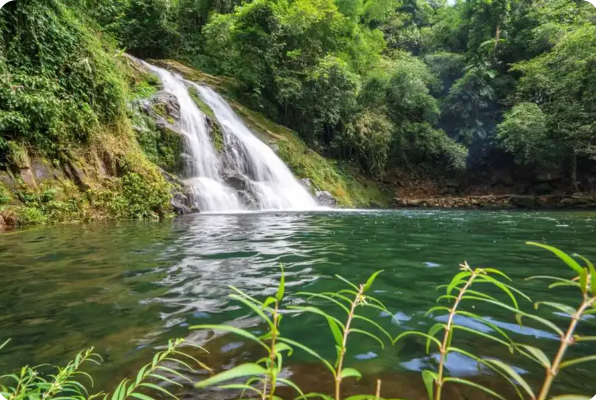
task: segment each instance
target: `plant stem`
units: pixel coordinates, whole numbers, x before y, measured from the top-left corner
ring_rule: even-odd
[[[269,395],[269,399],[273,400],[276,384],[276,374],[274,370],[276,357],[275,349],[277,333],[278,325],[278,311],[279,303],[276,299],[275,306],[273,317],[273,324],[274,328],[272,331],[271,345],[270,360],[270,369],[271,389]],[[264,390],[264,396],[266,392],[266,386]]]
[[[469,288],[479,272],[477,271],[473,271],[469,279],[461,290],[451,310],[450,311],[447,325],[445,329],[445,333],[442,344],[440,348],[440,354],[441,354],[438,371],[436,396],[434,400],[440,400],[441,398],[443,382],[444,366],[447,354],[449,343],[449,339],[451,335],[453,327],[453,320],[459,304],[460,303],[465,292]]]
[[[376,391],[375,400],[379,400],[380,399],[381,389],[381,381],[379,378],[377,381],[377,386]]]
[[[546,400],[555,377],[558,374],[560,365],[563,360],[568,347],[574,343],[573,335],[578,323],[586,309],[592,305],[596,300],[596,298],[589,298],[584,295],[584,300],[573,316],[570,324],[565,336],[562,338],[560,347],[552,364],[546,371],[546,377],[539,395],[538,400]]]
[[[359,290],[352,303],[346,324],[343,337],[342,346],[340,353],[338,357],[337,367],[335,381],[335,400],[340,400],[341,396],[341,383],[342,379],[341,374],[343,367],[343,363],[346,351],[347,341],[349,333],[350,326],[354,316],[355,312],[355,308],[359,302],[363,295],[364,291],[364,285],[360,285]]]

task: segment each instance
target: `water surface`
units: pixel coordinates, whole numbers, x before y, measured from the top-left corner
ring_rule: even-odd
[[[198,324],[231,323],[258,331],[264,330],[254,315],[227,298],[231,284],[257,297],[275,294],[280,262],[286,266],[288,303],[297,302],[295,293],[301,290],[316,291],[340,290],[343,286],[333,275],[339,274],[355,282],[363,282],[373,271],[384,269],[372,290],[394,315],[366,311],[395,336],[405,329],[428,330],[441,316],[423,317],[438,295],[435,286],[447,283],[464,260],[473,266],[498,267],[515,279],[515,285],[537,300],[575,301],[575,291],[562,289],[549,291],[542,282],[524,282],[523,277],[542,274],[570,274],[569,270],[547,252],[523,244],[528,240],[543,242],[596,259],[595,239],[596,213],[553,212],[407,211],[369,212],[274,213],[227,215],[199,215],[158,223],[120,223],[52,226],[0,235],[0,341],[12,337],[12,344],[0,354],[0,374],[24,364],[62,363],[82,349],[93,345],[106,361],[97,371],[99,387],[109,387],[150,359],[150,354],[172,338],[183,337],[205,344],[212,353],[204,359],[218,369],[256,357],[258,350],[234,336],[212,338],[210,332],[190,332],[187,327]],[[355,337],[349,345],[348,364],[361,370],[366,375],[353,392],[374,386],[374,376],[383,378],[387,396],[424,399],[419,370],[436,366],[436,354],[426,355],[423,342],[413,338],[383,349],[365,337]],[[286,316],[282,332],[333,358],[335,350],[325,322],[318,316]],[[557,346],[555,335],[531,323],[521,330],[512,315],[480,305],[470,310],[489,317],[521,342],[547,347],[549,355]],[[539,367],[508,356],[506,350],[488,341],[461,334],[456,346],[474,350],[478,355],[511,360],[520,373],[537,372],[535,384],[543,377]],[[297,353],[287,361],[291,375],[310,389],[325,390],[326,374],[310,357]],[[559,389],[588,395],[596,392],[593,364],[584,364],[575,369],[561,372]],[[447,366],[453,375],[484,378],[474,363],[463,357],[452,356]],[[585,321],[580,333],[596,335],[596,322],[592,319]],[[576,345],[575,355],[595,354],[595,346]],[[538,311],[564,326],[567,320],[542,308]],[[521,307],[532,312],[531,303],[524,302]],[[474,321],[459,320],[473,327]]]

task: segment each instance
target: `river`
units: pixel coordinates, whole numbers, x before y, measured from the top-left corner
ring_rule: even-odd
[[[333,277],[335,273],[355,282],[363,282],[375,270],[383,269],[372,290],[384,302],[394,316],[369,314],[395,336],[405,329],[427,330],[437,321],[423,316],[439,294],[434,287],[447,283],[464,260],[473,266],[497,267],[514,278],[514,284],[536,300],[555,300],[576,305],[577,293],[568,289],[548,290],[544,282],[522,280],[529,275],[558,274],[569,277],[571,271],[547,251],[525,245],[527,240],[549,243],[569,253],[576,252],[596,260],[596,214],[585,212],[499,212],[402,210],[299,213],[268,213],[189,216],[159,223],[132,222],[61,225],[9,232],[0,236],[1,273],[0,278],[0,342],[12,337],[12,343],[0,353],[0,373],[6,373],[23,364],[62,363],[82,349],[93,345],[106,362],[95,370],[98,387],[111,389],[116,381],[150,360],[150,354],[171,338],[184,337],[205,343],[208,333],[190,332],[187,327],[198,324],[229,323],[257,330],[262,329],[254,315],[227,298],[231,284],[256,297],[274,294],[279,276],[279,263],[284,263],[287,274],[287,301],[292,303],[298,290],[325,291],[342,289],[342,283]],[[385,349],[361,336],[349,343],[348,364],[363,371],[364,377],[354,390],[373,388],[375,376],[383,377],[390,395],[413,399],[424,398],[419,370],[434,364],[433,357],[425,354],[424,343],[413,338]],[[319,316],[289,316],[283,320],[282,332],[329,356],[334,356],[333,341],[325,321]],[[531,323],[524,330],[516,325],[514,317],[497,309],[480,308],[475,311],[490,317],[522,343],[546,347],[549,356],[557,346],[556,336]],[[255,348],[234,336],[213,339],[205,345],[212,352],[204,361],[217,368],[254,358]],[[541,368],[507,356],[507,349],[463,334],[453,342],[482,356],[511,360],[521,373],[533,373],[532,384],[541,382]],[[296,380],[314,390],[320,390],[325,373],[307,355],[297,353],[286,361]],[[584,364],[561,374],[557,388],[576,393],[596,393],[593,364]],[[473,361],[453,355],[447,368],[457,376],[481,375]],[[540,308],[538,312],[564,327],[567,319]],[[596,318],[584,321],[581,333],[596,334]],[[596,346],[576,345],[575,353],[583,355],[596,353]],[[521,302],[525,311],[534,311],[531,303]]]

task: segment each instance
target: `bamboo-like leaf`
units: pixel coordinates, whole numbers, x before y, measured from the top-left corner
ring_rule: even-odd
[[[591,399],[589,397],[580,395],[564,395],[560,396],[557,396],[553,398],[549,399],[551,400],[593,400],[593,398]]]
[[[444,379],[444,382],[451,382],[458,383],[470,386],[481,390],[489,394],[502,400],[506,400],[506,399],[497,393],[487,388],[482,385],[469,381],[464,379],[452,377],[448,377]]]
[[[283,264],[280,264],[281,272],[281,276],[279,284],[278,292],[276,297],[278,302],[281,302],[283,298],[285,291],[285,274]]]
[[[582,272],[580,275],[580,288],[583,294],[586,294],[588,289],[588,269],[583,267]]]
[[[426,317],[433,312],[438,311],[442,311],[451,312],[451,309],[447,307],[443,306],[437,306],[433,307],[426,312],[424,316]]]
[[[481,275],[476,279],[484,280],[489,282],[493,284],[499,288],[509,296],[516,309],[520,308],[519,307],[518,303],[515,297],[509,288],[501,282],[497,280],[490,276],[485,275]]]
[[[304,394],[302,391],[296,384],[289,380],[284,378],[277,377],[276,380],[288,386],[293,388],[300,396],[299,398],[300,398],[305,395]]]
[[[177,371],[162,365],[160,365],[156,367],[156,369],[165,371],[187,381],[191,382],[191,380],[186,376]]]
[[[484,271],[488,273],[490,273],[497,274],[506,278],[507,280],[512,281],[512,279],[507,275],[501,271],[497,269],[491,268],[483,268]]]
[[[247,363],[235,367],[229,370],[222,372],[195,384],[195,388],[203,388],[221,383],[230,380],[242,377],[251,376],[256,376],[263,375],[267,374],[267,370],[257,364],[251,363]]]
[[[357,291],[359,291],[359,288],[354,284],[341,276],[337,274],[335,276],[339,279],[343,281],[352,287]]]
[[[230,290],[231,289],[237,293],[241,296],[255,303],[255,304],[263,306],[263,303],[259,301],[253,297],[247,294],[234,286],[229,286]]]
[[[308,300],[309,300],[314,297],[321,298],[331,302],[337,305],[341,308],[348,314],[349,314],[350,310],[343,304],[337,300],[326,294],[313,293],[307,292],[299,292],[296,294],[301,295],[305,295],[309,296]],[[347,300],[351,302],[350,300],[346,298]]]
[[[300,311],[313,313],[324,317],[329,320],[333,320],[336,324],[342,328],[342,330],[345,329],[345,328],[342,322],[337,319],[329,314],[316,307],[310,306],[302,307],[304,306],[288,306],[288,309],[292,310],[296,310]]]
[[[393,342],[393,344],[397,343],[398,341],[404,337],[411,335],[421,336],[428,339],[432,341],[440,347],[442,345],[440,341],[433,337],[421,332],[415,331],[405,331],[398,335]]]
[[[139,385],[140,386],[147,387],[151,389],[159,391],[175,399],[178,399],[177,396],[176,396],[171,393],[166,389],[158,385],[153,384],[153,383],[144,382]]]
[[[152,373],[148,375],[148,376],[156,379],[160,381],[167,382],[174,385],[181,387],[183,387],[183,385],[178,382],[177,382],[162,375],[156,373]]]
[[[496,325],[490,321],[482,317],[464,310],[457,310],[456,314],[472,318],[486,325],[492,329],[497,332],[506,339],[509,343],[513,342],[509,336],[505,333],[505,331],[500,328]]]
[[[278,340],[286,343],[296,348],[299,348],[316,358],[324,364],[330,371],[334,376],[336,371],[330,363],[313,350],[302,344],[298,342],[283,337],[279,337]]]
[[[426,343],[426,353],[429,354],[430,350],[430,348],[431,338],[435,338],[433,337],[440,331],[445,329],[446,325],[442,323],[437,323],[430,328],[428,333],[428,337]]]
[[[274,353],[280,353],[284,351],[288,351],[288,356],[291,356],[293,353],[293,348],[286,344],[287,343],[282,343],[278,342],[277,344],[276,342],[274,349]]]
[[[596,336],[590,336],[592,337],[587,336],[583,336],[575,335],[574,338],[575,341],[578,342],[592,341],[596,341]]]
[[[341,300],[346,301],[347,304],[351,304],[352,302],[352,300],[347,297],[342,295],[343,294],[332,292],[323,292],[319,294],[325,295],[331,297],[337,298]]]
[[[337,346],[343,347],[343,335],[335,321],[330,317],[326,317],[327,320],[331,331]]]
[[[535,396],[532,389],[528,383],[511,367],[503,362],[499,360],[491,359],[485,359],[485,361],[494,365],[498,367],[507,374],[522,387],[531,398],[535,398]]]
[[[423,370],[422,373],[423,382],[424,382],[429,398],[429,400],[433,400],[434,398],[434,384],[438,379],[438,378],[437,374],[429,370]]]
[[[436,301],[438,303],[443,299],[453,300],[457,299],[457,297],[452,295],[441,295],[443,296],[439,296]]]
[[[380,345],[383,350],[384,348],[384,344],[382,340],[375,335],[369,332],[363,330],[352,328],[350,328],[350,333],[358,333],[372,338],[376,340]]]
[[[522,344],[516,346],[521,347],[528,351],[531,354],[538,360],[540,364],[547,368],[551,368],[551,363],[549,359],[543,351],[538,348],[532,346],[526,345],[520,345]]]
[[[236,327],[224,325],[196,325],[188,328],[192,330],[199,329],[208,329],[233,333],[258,343],[262,346],[269,352],[270,348],[258,338],[249,332],[245,330]]]
[[[464,299],[471,299],[488,303],[493,304],[506,309],[518,315],[532,319],[543,324],[547,326],[557,333],[561,336],[563,336],[563,332],[556,325],[549,321],[543,318],[530,314],[524,312],[509,306],[503,303],[473,296],[464,296]]]
[[[454,277],[448,286],[446,292],[447,295],[450,295],[452,290],[456,287],[455,286],[461,282],[466,278],[471,277],[472,273],[468,271],[463,271],[454,276]]]
[[[470,289],[469,288],[466,292],[466,293],[480,297],[481,297],[495,301],[499,301],[497,299],[492,296],[486,294],[481,292]]]
[[[11,340],[10,338],[8,339],[3,343],[0,346],[0,350],[2,350]]]
[[[574,270],[578,275],[582,273],[582,267],[574,260],[568,255],[562,251],[554,247],[538,243],[532,242],[527,242],[527,244],[543,248],[548,250],[555,254],[558,257],[567,264],[570,268]]]
[[[549,285],[548,288],[551,289],[559,287],[576,287],[581,289],[581,285],[577,282],[570,281],[566,282],[557,282]]]
[[[380,271],[377,271],[370,276],[367,281],[363,288],[363,292],[364,292],[368,291],[374,282],[374,281],[379,274],[383,272],[383,270],[378,270]]]
[[[370,319],[359,315],[354,315],[353,318],[355,320],[361,320],[366,322],[374,326],[385,335],[386,335],[391,342],[393,338],[391,335],[383,328],[377,323]]]
[[[487,333],[482,332],[468,327],[456,324],[453,324],[453,328],[469,332],[486,338],[497,342],[507,347],[510,347],[510,344],[503,340],[495,337]]]
[[[546,276],[542,275],[540,276],[532,276],[524,279],[527,280],[527,281],[539,279],[552,280],[564,282],[570,282],[570,280],[559,277],[553,276]]]
[[[590,262],[589,266],[590,272],[590,280],[591,292],[593,296],[596,296],[596,268]],[[1,346],[0,348],[1,350]]]
[[[272,331],[276,329],[276,328],[271,320],[263,311],[259,306],[247,300],[243,297],[238,295],[232,294],[229,297],[238,301],[239,301],[244,304],[248,307],[250,308],[266,322],[270,327]]]
[[[595,361],[596,361],[596,355],[590,355],[592,356],[588,356],[575,359],[564,362],[560,364],[560,369],[586,362]]]
[[[359,380],[360,380],[362,376],[360,372],[353,368],[344,368],[341,372],[340,376],[342,377],[340,378],[356,377],[358,381]]]
[[[255,392],[261,396],[263,395],[261,391],[249,385],[243,384],[226,384],[228,385],[218,386],[218,388],[226,390],[226,389],[233,390],[244,390],[242,391],[249,390]]]
[[[154,398],[141,393],[138,393],[134,392],[136,393],[131,393],[130,396],[133,397],[137,398],[141,400],[155,400]]]
[[[564,304],[551,302],[539,302],[535,303],[535,308],[538,309],[540,305],[544,305],[549,307],[554,308],[567,314],[570,316],[572,316],[575,314],[576,310],[569,306]]]
[[[308,393],[301,397],[301,398],[305,399],[318,398],[325,400],[334,400],[333,397],[324,394],[318,393]]]

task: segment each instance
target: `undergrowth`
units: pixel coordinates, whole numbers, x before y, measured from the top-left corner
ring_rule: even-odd
[[[587,258],[577,255],[579,261],[551,246],[531,242],[527,244],[551,251],[574,273],[571,279],[558,276],[539,276],[527,278],[551,281],[549,289],[570,288],[577,292],[576,305],[557,303],[553,298],[533,303],[535,308],[548,307],[567,317],[569,323],[563,327],[526,309],[534,300],[513,286],[509,277],[496,268],[472,268],[465,262],[459,266],[461,270],[447,285],[439,286],[444,292],[426,314],[435,324],[427,331],[406,330],[396,336],[365,315],[365,309],[391,314],[383,303],[370,294],[375,281],[382,271],[375,272],[364,283],[356,284],[336,275],[345,286],[337,292],[293,292],[293,300],[287,300],[285,274],[282,266],[279,284],[274,295],[259,300],[234,287],[230,297],[259,318],[267,331],[259,336],[251,331],[230,325],[192,325],[191,330],[217,331],[238,336],[255,344],[262,350],[255,360],[231,367],[201,380],[193,386],[197,389],[215,387],[237,393],[236,399],[281,400],[277,390],[282,386],[293,390],[295,395],[283,398],[335,400],[383,400],[383,382],[378,378],[374,394],[343,396],[345,380],[361,379],[362,373],[358,369],[345,366],[346,354],[352,343],[362,337],[374,340],[380,347],[391,346],[412,336],[422,338],[428,354],[435,348],[439,358],[436,368],[424,370],[421,378],[426,386],[429,400],[447,399],[444,388],[448,385],[468,386],[472,391],[483,392],[494,399],[571,400],[590,400],[589,396],[577,394],[552,396],[553,387],[560,372],[596,360],[596,355],[586,354],[576,359],[568,355],[571,346],[596,341],[596,337],[577,334],[577,328],[588,316],[596,314],[596,268]],[[196,367],[209,371],[209,367],[180,348],[184,344],[200,347],[182,340],[169,342],[167,350],[156,354],[152,361],[139,370],[135,379],[121,381],[111,396],[102,392],[91,394],[81,381],[92,378],[80,369],[85,363],[101,363],[101,358],[90,349],[81,353],[65,367],[55,367],[55,373],[45,373],[45,367],[25,367],[13,374],[0,377],[0,392],[9,400],[87,400],[101,396],[106,400],[122,400],[134,397],[140,400],[152,400],[163,395],[177,399],[178,390],[190,390],[182,387]],[[555,354],[550,351],[516,341],[488,317],[477,314],[476,307],[483,304],[505,310],[523,328],[523,319],[541,325],[560,338]],[[283,319],[306,314],[321,318],[327,323],[330,344],[335,347],[335,358],[330,360],[303,344],[284,335]],[[331,393],[311,393],[294,383],[284,369],[284,362],[296,352],[301,352],[323,365],[334,388]],[[480,371],[489,371],[509,385],[509,391],[503,384],[493,390],[474,380],[451,375],[446,367],[447,358],[455,352],[477,362]],[[471,337],[490,341],[504,348],[498,358],[480,356],[466,349]],[[507,355],[524,357],[542,367],[545,372],[543,378],[522,375],[507,359]],[[475,324],[460,324],[461,318],[472,320]],[[445,316],[441,320],[436,324],[437,316]],[[325,333],[317,329],[316,335]]]

